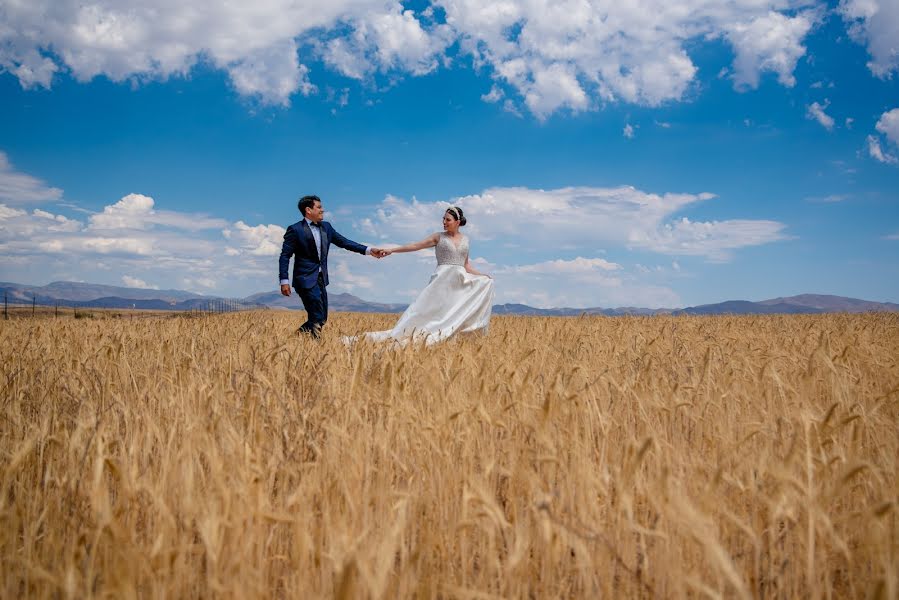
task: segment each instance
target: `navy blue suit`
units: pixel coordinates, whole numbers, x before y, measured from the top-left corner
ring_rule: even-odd
[[[326,287],[329,283],[327,258],[330,244],[365,255],[367,247],[341,236],[328,222],[320,222],[321,242],[320,254],[315,247],[315,241],[308,223],[304,219],[289,226],[286,231],[279,260],[279,281],[289,279],[300,297],[307,312],[308,319],[299,329],[316,335],[327,320],[328,306]],[[288,269],[291,256],[295,257],[292,276],[288,279]]]

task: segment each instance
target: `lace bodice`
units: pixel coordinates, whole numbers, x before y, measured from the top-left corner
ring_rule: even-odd
[[[468,258],[469,252],[469,244],[467,236],[462,236],[457,248],[453,240],[444,232],[440,232],[438,242],[435,250],[438,265],[455,265],[464,266]]]

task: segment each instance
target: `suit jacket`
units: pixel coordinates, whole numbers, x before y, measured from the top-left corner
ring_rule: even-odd
[[[319,270],[321,270],[325,285],[329,284],[328,273],[328,264],[327,260],[329,247],[332,243],[344,249],[362,254],[366,253],[367,247],[342,236],[327,222],[321,221],[321,258],[316,250],[314,239],[309,224],[303,219],[287,227],[279,260],[279,281],[287,279],[289,263],[291,256],[295,257],[292,276],[292,284],[295,289],[308,289],[316,285]]]

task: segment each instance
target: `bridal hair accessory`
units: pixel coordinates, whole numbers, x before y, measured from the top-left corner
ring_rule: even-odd
[[[446,212],[450,213],[460,224],[460,226],[466,226],[467,221],[461,208],[453,206],[448,208]]]

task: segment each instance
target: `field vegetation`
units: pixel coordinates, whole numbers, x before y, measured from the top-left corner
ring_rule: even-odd
[[[573,318],[494,317],[489,335],[460,339],[431,348],[343,347],[339,335],[388,328],[396,315],[334,314],[320,342],[293,335],[302,313],[247,312],[186,318],[94,319],[17,318],[0,324],[0,598],[283,598],[684,598],[897,598],[899,589],[899,314],[808,316]]]

